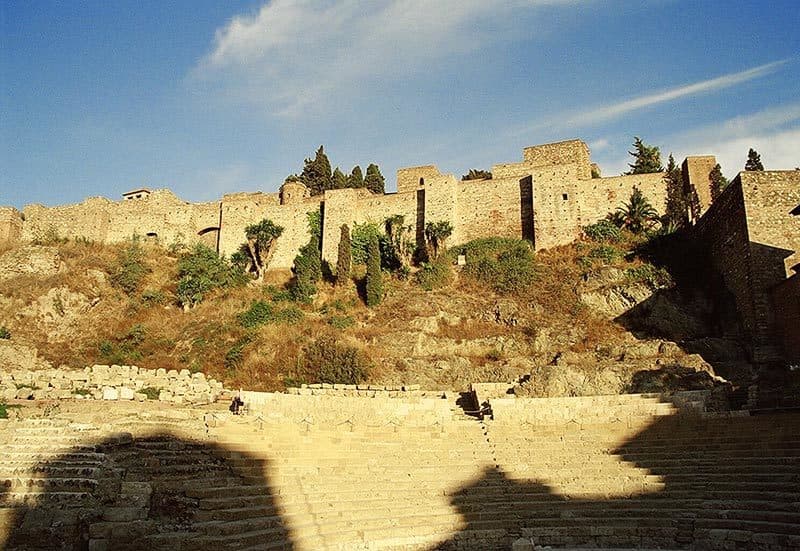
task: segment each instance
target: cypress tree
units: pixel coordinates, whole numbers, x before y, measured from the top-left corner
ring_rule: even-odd
[[[688,221],[688,213],[689,207],[686,195],[682,172],[680,168],[676,165],[673,155],[670,153],[665,177],[667,192],[665,215],[666,220],[675,227],[684,227]]]
[[[660,149],[656,146],[650,146],[644,143],[639,137],[635,137],[634,146],[634,151],[629,151],[629,154],[635,158],[634,163],[628,166],[632,169],[625,174],[629,175],[662,172],[663,168],[660,157]]]
[[[710,188],[712,201],[716,200],[729,183],[722,173],[720,164],[718,162],[712,170],[709,176],[710,184]]]
[[[378,236],[373,234],[370,239],[368,247],[368,254],[366,280],[366,302],[367,306],[372,307],[379,305],[383,296],[382,285],[381,260]]]
[[[317,195],[322,193],[326,190],[332,188],[332,176],[330,163],[322,145],[316,150],[315,159],[306,159],[303,170],[299,178],[309,189],[312,195]]]
[[[342,189],[347,187],[347,179],[345,175],[341,171],[338,166],[334,171],[332,177],[332,189]]]
[[[373,193],[378,194],[385,194],[385,181],[378,166],[374,164],[370,164],[367,168],[366,174],[363,185]]]
[[[362,171],[359,165],[356,165],[352,170],[350,175],[347,178],[347,188],[364,188],[364,180],[363,176]]]
[[[761,161],[760,154],[756,152],[753,148],[749,148],[748,157],[745,166],[745,171],[764,171],[764,167]]]
[[[340,241],[338,248],[336,285],[345,285],[349,282],[350,278],[352,258],[350,232],[347,224],[342,224],[341,229]]]

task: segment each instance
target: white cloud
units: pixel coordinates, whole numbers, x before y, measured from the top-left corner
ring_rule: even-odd
[[[747,70],[694,83],[600,107],[580,114],[566,120],[564,126],[569,127],[587,125],[617,118],[625,114],[654,105],[679,99],[708,93],[727,88],[768,75],[788,61],[782,60],[758,66]]]
[[[199,78],[219,82],[230,92],[262,105],[273,113],[292,116],[325,99],[335,99],[348,89],[352,90],[383,79],[401,77],[455,53],[479,50],[488,41],[517,32],[529,32],[530,28],[519,24],[521,15],[538,6],[576,2],[568,0],[386,0],[367,2],[356,0],[272,0],[253,14],[234,17],[228,24],[217,30],[213,49],[197,66],[194,73]],[[480,30],[492,26],[492,33]]]

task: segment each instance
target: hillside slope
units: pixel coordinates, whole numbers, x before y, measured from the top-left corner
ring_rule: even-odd
[[[355,284],[344,288],[321,282],[312,304],[292,303],[281,286],[291,274],[271,273],[267,282],[212,292],[196,307],[185,310],[176,304],[178,254],[154,244],[141,244],[143,275],[135,290],[126,293],[118,278],[128,245],[54,241],[48,244],[22,246],[0,254],[0,323],[11,336],[0,340],[0,361],[5,367],[46,365],[78,367],[99,363],[133,364],[148,368],[201,370],[233,386],[272,390],[306,382],[341,378],[388,384],[419,384],[426,388],[464,389],[472,381],[525,381],[517,391],[538,396],[594,394],[712,386],[719,383],[704,356],[736,383],[749,381],[749,370],[735,340],[715,336],[709,302],[695,289],[681,289],[664,269],[649,263],[634,252],[642,241],[631,238],[613,244],[585,241],[536,254],[530,283],[512,291],[497,288],[496,273],[478,277],[472,270],[454,267],[451,281],[427,292],[412,277],[385,277],[383,303],[372,310],[363,305]]]

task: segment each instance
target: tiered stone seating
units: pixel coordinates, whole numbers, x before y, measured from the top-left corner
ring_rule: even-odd
[[[480,421],[457,411],[454,400],[269,396],[246,416],[231,416],[224,410],[143,409],[137,404],[110,404],[101,411],[83,412],[65,402],[53,416],[5,422],[0,426],[0,546],[16,549],[208,549],[508,549],[514,541],[559,547],[788,550],[800,546],[800,415],[702,416],[693,397],[678,407],[655,396],[625,396],[537,400],[491,399],[493,417]]]

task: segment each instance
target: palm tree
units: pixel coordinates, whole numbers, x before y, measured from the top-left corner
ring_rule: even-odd
[[[617,208],[618,218],[622,223],[622,225],[635,234],[639,233],[654,226],[658,221],[658,213],[635,185],[628,203],[623,203],[623,206]]]

